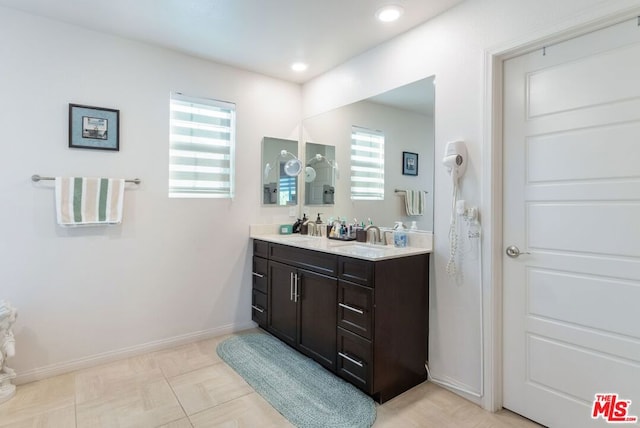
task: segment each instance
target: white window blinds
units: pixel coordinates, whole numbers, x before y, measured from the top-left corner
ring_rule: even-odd
[[[232,198],[234,193],[235,127],[235,104],[213,100],[187,97],[176,93],[171,95],[170,112],[170,150],[169,173],[169,197],[181,197]]]
[[[297,199],[296,190],[297,192],[297,176],[290,176],[285,172],[285,168],[286,162],[279,162],[280,166],[279,183],[279,205],[290,205],[291,201],[296,201]]]
[[[351,154],[351,200],[384,200],[384,135],[382,132],[353,126],[352,131]]]

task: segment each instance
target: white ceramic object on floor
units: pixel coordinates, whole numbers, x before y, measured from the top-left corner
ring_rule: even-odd
[[[6,402],[15,395],[16,387],[10,381],[16,377],[15,371],[7,366],[7,359],[15,355],[15,339],[13,333],[12,328],[17,316],[17,309],[13,308],[8,302],[0,299],[0,403]]]

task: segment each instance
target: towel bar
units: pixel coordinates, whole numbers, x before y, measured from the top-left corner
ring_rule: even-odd
[[[55,180],[55,177],[51,177],[41,176],[37,174],[33,174],[31,178],[33,182],[38,182],[42,180]],[[130,183],[140,184],[141,183],[141,179],[137,178],[133,179],[126,179],[125,182]]]
[[[394,192],[397,193],[404,193],[405,191],[406,190],[399,189],[395,189]],[[424,190],[422,191],[425,193],[429,193],[428,191]]]

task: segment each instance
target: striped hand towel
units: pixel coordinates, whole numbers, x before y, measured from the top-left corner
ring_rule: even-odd
[[[425,198],[424,191],[420,190],[405,190],[405,208],[408,216],[419,216],[424,214],[425,204]]]
[[[55,177],[55,184],[57,221],[60,226],[66,227],[100,225],[120,224],[122,220],[124,189],[124,179],[73,177]]]

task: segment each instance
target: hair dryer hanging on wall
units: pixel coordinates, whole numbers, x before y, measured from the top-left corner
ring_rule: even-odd
[[[452,204],[449,234],[450,250],[450,257],[446,268],[447,272],[450,276],[460,278],[456,261],[458,250],[458,232],[457,211],[461,208],[464,212],[464,206],[458,207],[458,186],[459,178],[463,175],[466,170],[468,159],[467,147],[463,141],[454,141],[447,143],[443,160],[443,164],[451,175],[453,187],[452,192]]]
[[[467,147],[463,141],[455,141],[447,143],[445,150],[445,154],[443,159],[443,163],[448,169],[453,181],[457,182],[458,178],[462,176],[466,170],[468,159]]]

